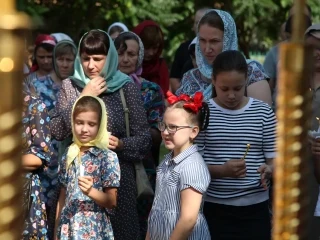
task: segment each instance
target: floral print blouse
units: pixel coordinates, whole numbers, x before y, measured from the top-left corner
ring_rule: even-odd
[[[155,83],[143,79],[141,83],[141,89],[142,99],[147,115],[147,119],[150,127],[155,128],[157,128],[157,123],[162,121],[165,108],[164,98],[163,93],[159,85]]]
[[[84,166],[84,176],[89,176],[93,177],[93,187],[102,192],[104,188],[112,188],[120,186],[120,167],[117,155],[113,152],[109,150],[102,150],[96,147],[91,147],[82,155],[81,162],[79,163],[77,158],[72,162],[68,169],[66,169],[66,164],[67,154],[63,155],[60,166],[59,181],[66,189],[66,196],[65,205],[62,210],[57,237],[62,240],[75,239],[82,239],[109,240],[114,239],[111,223],[106,210],[82,192],[78,185],[78,178],[80,175],[80,164]]]

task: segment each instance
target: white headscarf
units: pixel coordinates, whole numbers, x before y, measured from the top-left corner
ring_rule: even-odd
[[[63,40],[68,40],[73,42],[73,41],[67,34],[61,33],[53,33],[50,35],[56,39],[56,42],[59,42]]]
[[[129,30],[126,25],[120,22],[116,22],[112,24],[111,24],[108,29],[107,33],[110,35],[110,31],[113,27],[117,26],[123,29],[123,33],[124,32],[130,31]]]

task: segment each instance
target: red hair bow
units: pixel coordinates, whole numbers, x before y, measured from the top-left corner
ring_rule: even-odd
[[[202,107],[203,98],[203,94],[200,92],[196,92],[193,98],[185,94],[183,94],[179,96],[174,95],[172,92],[168,91],[166,95],[167,95],[167,101],[168,101],[170,105],[172,105],[179,101],[183,101],[187,102],[183,105],[184,108],[189,109],[195,113],[199,113],[198,112]]]

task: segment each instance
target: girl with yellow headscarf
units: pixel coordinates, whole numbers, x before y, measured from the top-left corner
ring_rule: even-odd
[[[84,239],[87,235],[99,239],[114,239],[111,224],[105,208],[111,209],[116,206],[117,196],[117,189],[120,185],[120,168],[118,158],[116,154],[107,148],[108,144],[107,119],[106,108],[103,102],[100,98],[91,96],[82,96],[75,102],[72,112],[72,124],[73,142],[62,158],[60,165],[59,181],[62,187],[60,193],[57,207],[56,222],[56,238],[61,239]]]

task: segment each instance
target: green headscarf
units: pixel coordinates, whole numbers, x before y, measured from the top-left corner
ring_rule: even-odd
[[[57,66],[56,53],[57,49],[61,47],[61,45],[70,45],[73,49],[73,53],[76,54],[77,54],[77,48],[73,41],[67,40],[62,40],[58,42],[54,48],[53,53],[53,64],[54,70],[56,74],[59,78],[63,80],[61,76]],[[74,74],[74,73],[75,72],[71,73]]]
[[[107,87],[106,93],[112,93],[122,88],[127,82],[131,82],[131,78],[127,75],[123,73],[118,70],[118,54],[113,42],[110,36],[104,31],[97,29],[95,30],[100,31],[108,36],[109,40],[109,48],[106,61],[104,66],[100,74],[106,81]],[[87,33],[86,32],[79,42],[79,47],[76,59],[75,60],[75,70],[74,75],[70,78],[75,84],[83,88],[88,84],[90,80],[85,74],[82,67],[80,57],[80,45],[84,37]]]

